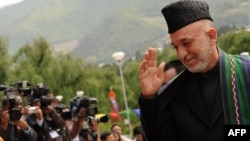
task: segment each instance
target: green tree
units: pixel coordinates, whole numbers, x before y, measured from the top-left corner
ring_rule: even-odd
[[[0,64],[0,75],[1,79],[0,80],[0,84],[4,84],[4,86],[6,81],[7,81],[10,76],[10,68],[11,70],[10,64],[10,60],[8,52],[8,43],[6,38],[2,37],[0,37],[0,61],[1,59]]]
[[[158,51],[157,58],[158,64],[159,66],[159,63],[163,62],[167,62],[169,61],[177,58],[176,52],[174,48],[170,45],[166,45],[163,49],[162,51]]]
[[[44,38],[40,38],[36,40],[35,39],[33,44],[27,44],[20,48],[18,52],[13,56],[13,62],[15,65],[15,69],[11,72],[15,75],[11,79],[10,81],[15,82],[22,80],[27,80],[34,83],[38,83],[45,82],[48,70],[51,65],[52,62],[53,64],[52,57],[52,53],[48,44],[45,40]]]
[[[241,30],[239,31],[231,31],[223,35],[219,38],[219,44],[218,42],[219,47],[229,53],[234,54],[240,54],[242,52],[250,52],[250,32],[249,32],[245,30]]]

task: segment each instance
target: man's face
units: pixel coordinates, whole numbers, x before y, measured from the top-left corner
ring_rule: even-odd
[[[40,99],[37,98],[33,100],[32,105],[35,106],[39,106],[40,107],[41,106]]]
[[[107,136],[106,141],[115,141],[115,136],[113,134],[109,134],[111,135]]]
[[[21,111],[23,107],[23,104],[22,97],[18,95],[9,95],[9,99],[8,97],[9,101],[8,109],[11,108],[16,108],[20,110]]]
[[[113,131],[114,131],[120,134],[121,135],[122,134],[122,130],[120,126],[114,126],[112,130]]]
[[[174,47],[176,49],[177,55],[184,65],[192,72],[206,72],[208,68],[211,58],[213,51],[211,46],[210,45],[210,39],[207,34],[206,32],[206,28],[204,26],[204,21],[199,21],[188,25],[175,32],[171,34],[170,35],[171,40]]]
[[[17,100],[16,107],[17,108],[20,110],[22,110],[23,106],[23,101],[21,96],[16,96]]]
[[[142,134],[137,134],[136,136],[135,134],[135,138],[136,140],[134,141],[143,141],[142,136]]]

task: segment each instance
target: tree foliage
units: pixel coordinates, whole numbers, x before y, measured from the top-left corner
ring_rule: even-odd
[[[220,37],[219,43],[219,47],[229,53],[234,54],[240,54],[242,52],[250,52],[250,32],[249,32],[245,30],[241,30],[239,31],[230,31]]]
[[[0,84],[6,82],[9,76],[7,76],[11,74],[9,73],[10,65],[10,59],[8,53],[8,45],[7,41],[4,37],[0,37],[0,61],[1,59],[0,64],[0,75],[1,79],[0,80]]]

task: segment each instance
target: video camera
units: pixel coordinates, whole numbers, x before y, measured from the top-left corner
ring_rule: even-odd
[[[10,116],[10,120],[12,121],[16,121],[20,119],[22,115],[21,111],[15,106],[19,104],[20,104],[18,100],[18,96],[20,93],[20,96],[25,96],[30,95],[31,91],[32,90],[28,87],[31,86],[31,85],[32,84],[27,81],[18,81],[20,82],[12,83],[11,82],[10,86],[0,85],[0,91],[4,91],[4,94],[5,96],[2,103],[3,103],[3,106],[8,106],[8,111]]]
[[[96,105],[98,101],[96,98],[92,98],[85,96],[76,96],[75,98],[71,99],[70,104],[70,108],[66,105],[62,104],[54,107],[57,112],[58,113],[59,113],[64,120],[70,120],[73,116],[77,116],[77,114],[82,106],[84,108],[86,109],[86,113],[84,117],[94,116],[94,115],[98,113],[98,111]]]
[[[11,83],[9,86],[4,85],[0,85],[0,91],[4,91],[4,95],[7,95],[7,91],[10,90],[14,91],[14,90],[16,91],[23,96],[27,96],[31,94],[31,90],[32,91],[30,87],[31,85],[31,83],[25,80],[21,81],[15,83]]]
[[[70,107],[71,115],[73,116],[77,114],[82,107],[86,109],[86,113],[85,117],[89,116],[93,116],[98,113],[98,110],[96,105],[98,101],[97,98],[92,98],[85,96],[77,96],[71,100],[70,103]]]
[[[42,83],[38,83],[34,89],[33,87],[31,94],[30,93],[31,102],[35,99],[39,99],[40,103],[41,103],[41,107],[46,107],[51,104],[54,100],[53,98],[48,98],[47,96],[50,92],[50,91],[49,87],[44,86],[44,84]]]
[[[64,120],[70,120],[72,117],[71,112],[67,105],[62,104],[58,106],[56,106],[54,107],[57,112],[58,113],[59,113]]]
[[[31,91],[30,85],[31,87],[31,83],[25,80],[26,81],[20,81],[16,83],[13,84],[13,88],[14,86],[19,92],[22,96],[26,96],[30,95],[32,90]]]
[[[92,120],[93,121],[94,121],[98,123],[104,123],[108,122],[109,118],[107,114],[104,115],[98,118],[90,116],[88,118],[88,124],[92,126],[93,126]]]

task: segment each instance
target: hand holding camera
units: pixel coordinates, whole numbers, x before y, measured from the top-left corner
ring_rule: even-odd
[[[29,107],[28,109],[28,113],[31,114],[35,113],[36,109],[36,107]]]
[[[8,123],[10,120],[10,116],[8,112],[9,111],[2,111],[1,114],[1,127],[5,129],[7,129],[8,125]]]

